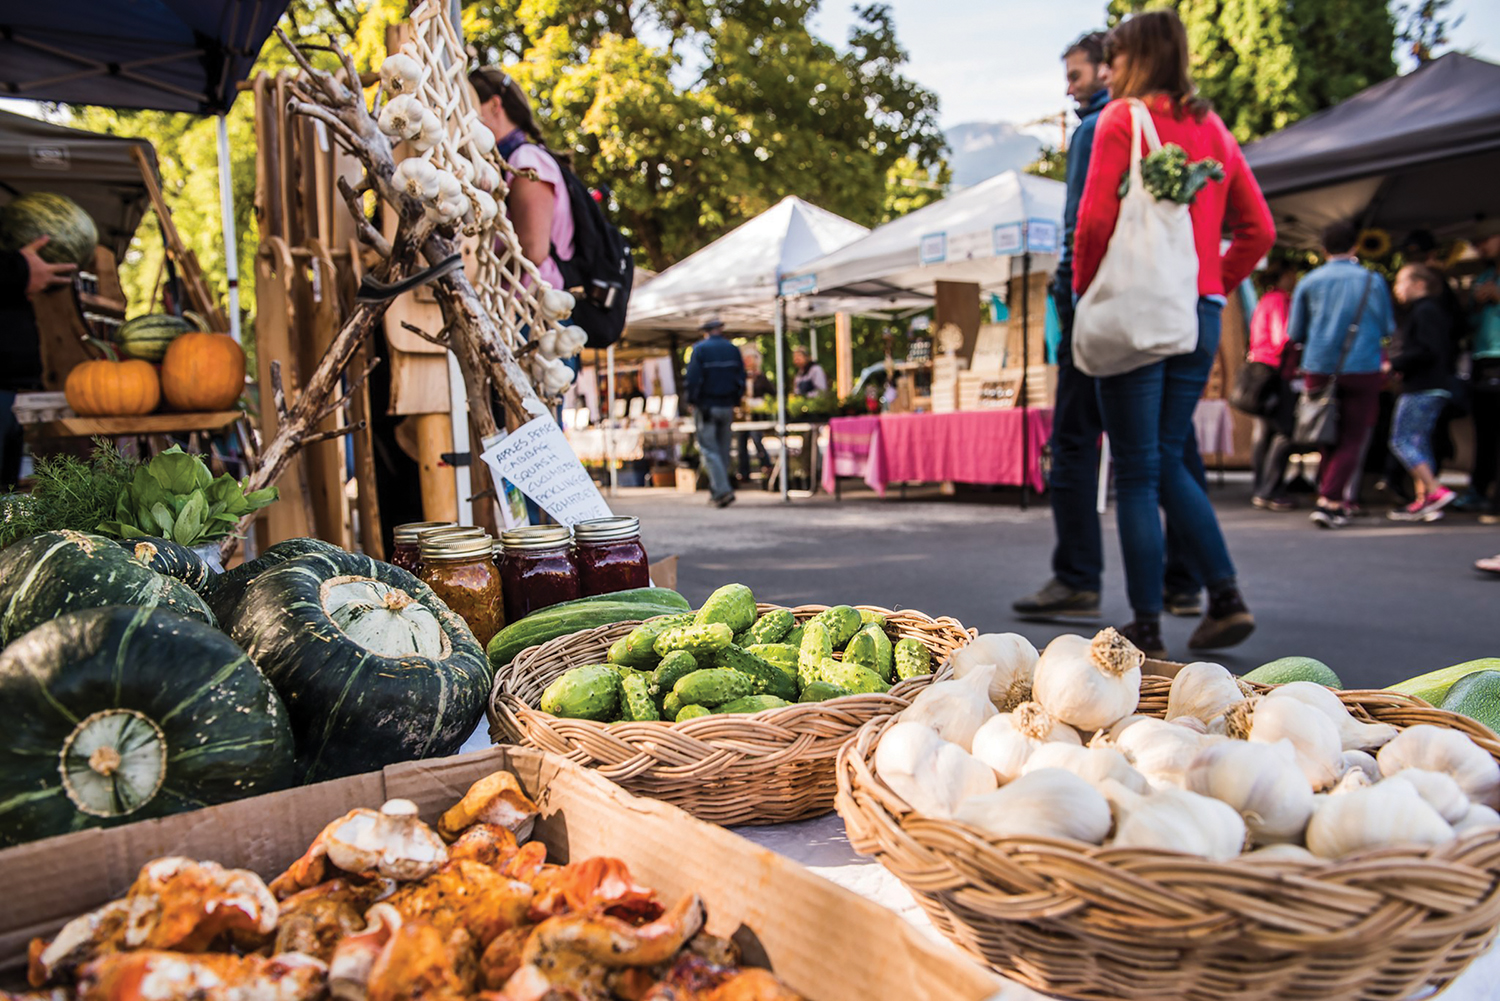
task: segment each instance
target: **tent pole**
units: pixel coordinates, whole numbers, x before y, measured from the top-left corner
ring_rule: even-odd
[[[1022,456],[1022,478],[1020,504],[1022,511],[1028,509],[1028,498],[1030,463],[1028,374],[1029,368],[1029,281],[1031,270],[1031,256],[1029,249],[1023,255],[1021,302],[1022,342],[1023,354],[1020,387],[1021,404]]]
[[[609,345],[606,352],[607,364],[607,375],[606,388],[608,399],[604,412],[605,419],[604,430],[610,493],[612,497],[616,495],[618,484],[618,474],[614,457],[614,430],[613,407],[616,392],[615,345]]]
[[[779,471],[779,484],[783,502],[789,502],[788,471],[789,460],[786,433],[786,381],[784,344],[785,336],[785,305],[783,297],[778,295],[775,302],[774,325],[774,338],[776,359],[777,433],[780,444]]]
[[[237,343],[241,340],[238,276],[238,259],[226,115],[222,113],[217,116],[217,153],[222,225],[227,282],[229,333]]]

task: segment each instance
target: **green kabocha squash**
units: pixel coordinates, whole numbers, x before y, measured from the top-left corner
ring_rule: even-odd
[[[99,535],[68,530],[31,535],[0,552],[0,645],[10,643],[27,631],[66,612],[111,605],[161,606],[213,625],[217,621],[202,598],[183,582],[159,573],[140,562],[113,540]]]
[[[261,573],[248,585],[235,613],[231,634],[272,682],[288,708],[302,776],[310,782],[379,769],[394,762],[452,754],[471,735],[483,712],[493,678],[486,657],[468,627],[423,583],[403,569],[340,550],[299,556]]]
[[[295,780],[294,746],[286,711],[269,682],[242,650],[217,629],[167,610],[114,605],[66,613],[30,631],[0,652],[0,716],[6,736],[0,743],[0,847],[83,829],[158,817],[285,788]]]
[[[258,557],[232,568],[210,580],[204,597],[223,629],[230,630],[234,613],[248,585],[262,572],[298,557],[316,553],[345,553],[341,547],[313,538],[292,538],[272,545]]]
[[[119,541],[120,546],[133,555],[137,561],[164,575],[180,580],[202,596],[213,574],[204,558],[194,550],[173,541],[161,538],[140,536]]]

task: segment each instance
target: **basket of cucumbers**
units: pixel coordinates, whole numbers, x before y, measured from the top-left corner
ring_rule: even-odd
[[[714,592],[699,609],[598,626],[531,646],[497,668],[489,709],[492,738],[564,755],[634,792],[672,803],[705,820],[725,825],[782,823],[831,812],[836,788],[834,765],[840,745],[867,721],[899,712],[946,667],[949,656],[976,635],[956,620],[870,606],[810,605],[789,608],[757,603],[749,587],[733,583]]]

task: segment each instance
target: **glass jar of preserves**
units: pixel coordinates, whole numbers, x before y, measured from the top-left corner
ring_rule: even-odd
[[[455,522],[433,521],[407,523],[396,526],[393,531],[393,546],[389,561],[392,565],[400,567],[415,575],[420,577],[420,547],[419,536],[424,530],[448,527],[458,527]]]
[[[570,547],[572,533],[566,526],[531,526],[501,533],[503,552],[501,569],[505,598],[506,621],[514,622],[539,609],[581,596],[579,569]]]
[[[650,580],[647,555],[640,541],[639,519],[632,516],[616,516],[583,521],[574,526],[575,550],[582,596],[590,596],[649,586]]]
[[[504,598],[501,573],[492,558],[493,540],[481,528],[429,531],[422,536],[420,550],[422,569],[421,578],[453,612],[463,618],[482,648],[505,625]]]

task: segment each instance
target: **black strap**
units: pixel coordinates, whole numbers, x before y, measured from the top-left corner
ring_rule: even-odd
[[[356,302],[377,302],[391,299],[444,275],[463,266],[462,254],[454,254],[443,261],[431,267],[413,274],[404,280],[393,283],[384,283],[367,274],[362,280],[357,291]]]
[[[1375,280],[1375,272],[1368,272],[1366,284],[1362,291],[1362,295],[1353,319],[1347,330],[1339,360],[1330,378],[1329,386],[1331,390],[1343,368],[1357,335],[1366,303]]]

